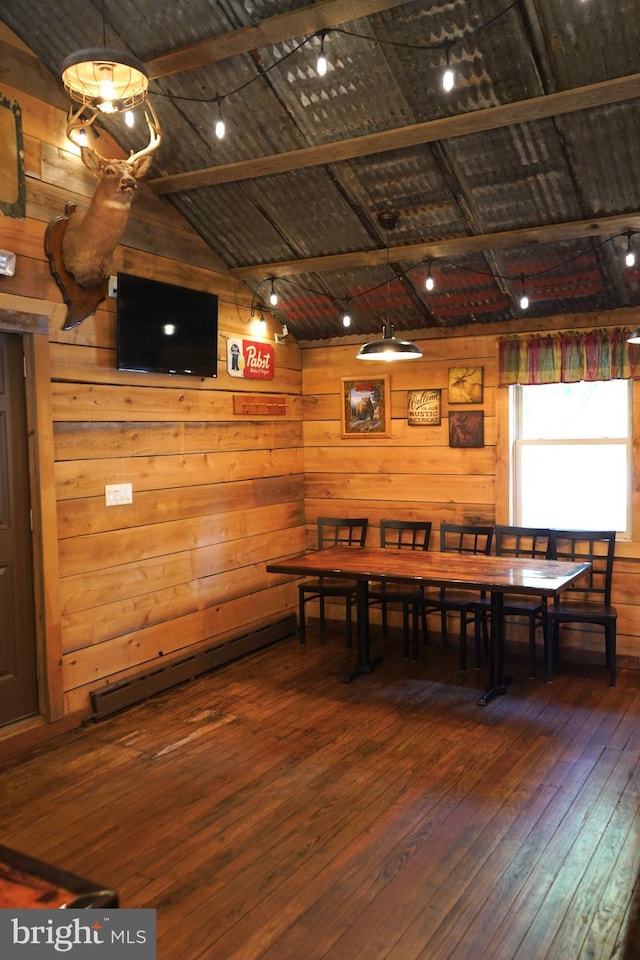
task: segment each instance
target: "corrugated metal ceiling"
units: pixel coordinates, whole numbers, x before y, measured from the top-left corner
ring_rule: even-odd
[[[165,177],[397,130],[392,148],[274,172],[166,193],[223,261],[266,297],[272,275],[281,298],[276,313],[301,340],[344,335],[339,314],[348,300],[355,333],[378,334],[388,306],[397,331],[506,321],[523,316],[518,301],[524,275],[533,317],[559,316],[640,304],[637,269],[625,267],[626,229],[640,229],[640,184],[636,154],[640,101],[634,94],[624,101],[595,105],[582,91],[574,97],[579,109],[530,120],[526,104],[498,126],[461,135],[430,136],[420,145],[403,145],[403,128],[466,115],[475,118],[494,108],[607,82],[640,73],[640,23],[637,0],[460,0],[454,2],[311,0],[175,0],[150,4],[142,0],[62,0],[47,6],[36,0],[5,0],[0,16],[58,78],[62,60],[72,50],[98,44],[129,50],[145,62],[213,37],[231,41],[282,22],[281,37],[236,54],[153,79],[149,90],[163,127],[163,144],[153,160],[152,186],[162,192]],[[533,244],[518,230],[625,215],[611,232],[586,228]],[[332,27],[323,41],[330,67],[325,77],[317,76],[318,26]],[[457,84],[448,95],[439,86],[448,44]],[[221,94],[228,135],[220,142],[213,136],[217,94]],[[387,209],[399,215],[399,226],[390,234],[379,226],[378,215]],[[286,34],[287,16],[295,12],[306,32]],[[409,245],[442,242],[436,253],[416,255]],[[477,249],[451,246],[457,239],[483,237]],[[109,129],[127,148],[131,137],[110,121]],[[430,259],[436,290],[427,294],[424,284]],[[335,255],[359,253],[360,262],[333,260]],[[289,263],[331,256],[331,263]]]

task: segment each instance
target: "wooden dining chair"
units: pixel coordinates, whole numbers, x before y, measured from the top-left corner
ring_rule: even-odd
[[[602,626],[604,630],[605,652],[605,662],[609,669],[610,686],[616,686],[616,652],[617,610],[611,606],[612,584],[616,531],[596,531],[550,530],[549,557],[555,560],[591,563],[591,569],[573,585],[561,594],[547,609],[547,681],[552,681],[554,665],[559,659],[559,625],[572,623]]]
[[[382,635],[385,640],[388,636],[388,607],[393,604],[401,606],[403,630],[403,658],[409,659],[409,629],[410,617],[414,611],[421,612],[424,633],[426,638],[426,616],[422,607],[424,589],[410,584],[390,583],[384,582],[369,586],[369,605],[381,607],[382,625]],[[432,525],[431,521],[410,521],[382,519],[380,523],[380,547],[387,549],[428,551]]]
[[[433,612],[440,612],[442,642],[445,646],[448,642],[447,618],[450,613],[458,614],[459,619],[460,665],[461,670],[466,670],[466,643],[468,624],[475,623],[476,613],[476,604],[484,597],[484,593],[467,590],[459,590],[443,587],[432,591],[426,590],[423,601],[423,607],[426,613]],[[486,525],[440,523],[440,552],[456,552],[460,554],[490,554],[493,540],[494,527]],[[486,641],[488,644],[488,632],[485,620]]]
[[[505,525],[496,525],[494,529],[495,556],[522,557],[539,560],[548,558],[550,530],[545,528]],[[539,628],[542,632],[545,651],[547,647],[546,640],[546,597],[522,596],[507,594],[504,598],[504,616],[526,618],[528,622],[529,676],[535,678],[536,666],[536,632]],[[481,631],[486,635],[485,626],[490,615],[491,601],[489,597],[484,597],[477,602],[475,624],[475,666],[480,667],[481,651]]]
[[[347,644],[350,649],[352,642],[352,608],[356,600],[356,582],[322,576],[317,578],[305,581],[299,585],[299,631],[301,644],[306,643],[305,614],[305,605],[312,600],[319,600],[320,620],[320,629],[324,631],[325,621],[325,598],[342,598],[345,603],[346,629]],[[332,546],[356,546],[361,547],[365,545],[368,527],[368,518],[346,518],[318,517],[317,522],[317,541],[319,550]]]

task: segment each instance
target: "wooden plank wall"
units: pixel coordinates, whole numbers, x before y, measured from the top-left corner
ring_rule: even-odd
[[[65,136],[65,112],[21,89],[19,75],[9,85],[4,71],[1,93],[18,101],[22,109],[27,181],[26,219],[0,220],[0,246],[17,253],[16,276],[1,279],[0,292],[17,304],[24,298],[58,306],[49,325],[50,395],[53,424],[54,463],[52,472],[57,508],[57,561],[65,712],[87,711],[92,689],[279,617],[295,602],[294,584],[265,573],[267,561],[302,548],[304,535],[301,373],[301,353],[292,338],[276,346],[276,377],[270,381],[240,380],[226,375],[226,339],[231,334],[257,339],[250,326],[250,291],[228,275],[212,253],[166,199],[156,198],[143,183],[139,188],[123,243],[117,248],[114,268],[218,294],[220,335],[217,380],[118,372],[115,363],[115,300],[104,300],[95,315],[69,331],[61,330],[65,315],[61,295],[50,273],[43,244],[47,223],[63,213],[68,198],[85,207],[96,183]],[[285,415],[235,415],[233,398],[241,393],[284,396]],[[6,65],[16,62],[28,88],[30,56],[0,24],[0,52]],[[133,504],[106,508],[105,484],[132,483]],[[99,148],[103,155],[122,155],[103,133]],[[280,325],[269,317],[271,343]]]
[[[296,606],[295,582],[265,574],[267,561],[315,544],[315,520],[320,514],[367,515],[372,523],[371,543],[378,543],[377,525],[383,516],[432,519],[435,545],[440,521],[508,521],[507,410],[503,392],[496,389],[495,358],[498,329],[422,334],[423,360],[379,370],[391,377],[391,438],[340,438],[340,376],[361,377],[355,341],[305,345],[303,352],[291,341],[276,347],[276,378],[259,389],[286,398],[286,416],[240,416],[234,413],[233,395],[256,388],[226,376],[224,361],[225,336],[249,333],[249,292],[230,277],[169,203],[141,186],[123,244],[117,248],[115,268],[212,291],[219,295],[221,336],[218,379],[207,381],[126,373],[115,370],[115,306],[106,300],[93,318],[64,333],[57,311],[49,329],[54,456],[52,475],[57,507],[56,556],[62,641],[64,707],[67,714],[88,709],[89,690],[270,619]],[[0,245],[18,253],[16,277],[2,279],[1,292],[51,307],[63,304],[42,250],[46,223],[62,213],[67,198],[84,204],[94,185],[64,137],[65,110],[37,96],[42,74],[32,58],[0,23],[0,52],[3,56],[2,94],[17,99],[22,107],[28,184],[26,220],[0,220]],[[469,449],[449,448],[447,378],[451,365],[483,366],[485,447]],[[614,598],[619,611],[619,651],[628,665],[638,665],[640,533],[635,541],[618,545]],[[407,425],[407,390],[441,388],[443,421],[437,427]],[[134,498],[132,505],[105,508],[104,484],[132,482]],[[562,319],[562,326],[637,324],[637,319],[620,310],[616,315]],[[578,635],[572,641],[579,650],[601,650],[600,638]]]
[[[506,331],[486,328],[479,334],[477,326],[445,336],[440,333],[415,335],[424,355],[419,361],[391,364],[356,361],[357,342],[303,345],[305,496],[308,546],[315,545],[315,521],[319,515],[369,516],[371,527],[367,543],[378,546],[380,518],[428,519],[433,522],[431,549],[437,549],[440,522],[509,523],[508,448],[508,390],[497,388],[497,337]],[[640,649],[640,524],[636,490],[634,541],[617,543],[613,599],[618,611],[618,650],[620,663],[638,668]],[[340,417],[341,377],[361,378],[366,365],[366,377],[389,375],[391,390],[391,438],[364,436],[342,438]],[[482,404],[455,405],[454,410],[482,410],[484,414],[484,448],[450,448],[448,429],[448,369],[453,366],[483,367],[484,391]],[[433,388],[441,389],[442,417],[440,426],[409,426],[407,422],[407,391]],[[566,632],[563,647],[571,657],[591,659],[601,658],[603,649],[602,633],[575,630]],[[635,324],[630,310],[599,316],[562,318],[563,328]],[[640,384],[634,384],[634,476],[639,476]],[[516,643],[524,642],[524,633],[515,623],[509,630]],[[527,332],[526,320],[510,326],[510,332]],[[544,329],[557,329],[559,325],[549,320]]]

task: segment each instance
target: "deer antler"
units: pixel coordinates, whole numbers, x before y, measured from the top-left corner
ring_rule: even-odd
[[[94,122],[98,114],[97,108],[93,108],[92,114],[88,117],[83,117],[86,111],[92,109],[83,104],[75,113],[71,107],[67,116],[67,123],[66,134],[69,140],[78,146],[78,140],[72,135],[77,131],[86,131]]]
[[[146,100],[145,117],[149,131],[149,142],[147,146],[136,152],[131,152],[127,162],[131,163],[138,160],[144,156],[151,154],[159,147],[162,138],[160,130],[160,123],[156,113],[150,101]]]

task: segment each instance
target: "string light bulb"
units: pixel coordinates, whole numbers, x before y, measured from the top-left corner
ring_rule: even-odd
[[[135,119],[134,114],[132,110],[127,110],[124,114],[124,118],[126,126],[131,130],[135,125]]]
[[[328,64],[324,51],[324,42],[326,34],[326,31],[321,31],[319,35],[321,40],[320,51],[317,59],[316,68],[317,75],[322,77],[326,75]]]
[[[258,322],[258,330],[260,335],[264,336],[267,332],[267,325],[265,317],[263,312],[261,309],[260,316]]]
[[[446,50],[446,66],[442,78],[442,87],[445,92],[448,93],[453,89],[455,82],[455,77],[454,72],[450,64],[450,45],[447,43]]]
[[[348,308],[348,300],[342,315],[342,323],[345,328],[350,327],[351,323],[351,317]]]
[[[278,303],[278,296],[274,286],[275,278],[271,277],[271,286],[270,295],[269,299],[272,306],[276,306]]]
[[[226,132],[226,128],[222,112],[222,97],[220,94],[216,94],[215,101],[218,107],[218,114],[215,125],[215,136],[220,140],[224,138]]]
[[[432,275],[432,263],[433,262],[429,261],[427,275],[425,283],[426,290],[430,292],[434,290],[435,284],[434,279]]]
[[[627,249],[625,259],[626,266],[631,267],[635,265],[636,260],[635,255],[632,249],[631,244],[632,233],[630,231],[627,235]]]
[[[529,306],[529,299],[526,292],[525,281],[524,275],[521,275],[521,294],[519,303],[522,310],[527,310]]]

